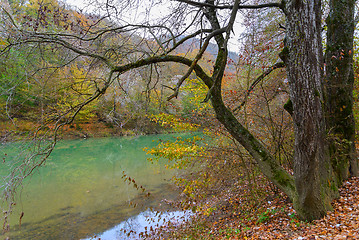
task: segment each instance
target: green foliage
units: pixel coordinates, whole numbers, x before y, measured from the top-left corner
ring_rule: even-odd
[[[227,239],[229,239],[234,236],[239,235],[242,231],[241,229],[228,227],[227,229],[221,229],[219,232],[219,233],[224,234]]]
[[[258,217],[257,224],[263,223],[269,220],[270,217],[277,212],[277,209],[267,209],[265,212],[261,213]]]
[[[31,76],[28,76],[28,72],[24,68],[24,66],[28,66],[29,56],[26,56],[26,52],[22,51],[15,51],[13,50],[9,52],[8,58],[0,61],[0,67],[1,71],[0,76],[0,98],[1,114],[4,115],[21,114],[19,115],[25,114],[28,108],[33,107],[37,105],[37,96],[33,91],[35,86],[32,80]],[[25,109],[18,111],[18,109],[21,105],[25,105]],[[4,112],[6,108],[10,112],[4,113]]]

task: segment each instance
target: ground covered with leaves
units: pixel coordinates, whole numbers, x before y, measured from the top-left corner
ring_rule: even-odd
[[[334,209],[324,218],[311,223],[305,222],[299,220],[292,205],[286,197],[269,189],[266,193],[272,194],[248,204],[248,199],[242,199],[246,194],[240,194],[230,191],[223,193],[216,203],[207,208],[213,210],[209,213],[203,214],[187,224],[179,226],[174,226],[158,233],[157,237],[161,236],[165,239],[299,239],[306,239],[310,240],[317,239],[359,239],[359,178],[352,178],[344,183],[340,190],[340,197],[332,202]],[[251,203],[253,208],[249,210]]]
[[[353,178],[346,182],[340,190],[340,198],[335,200],[333,203],[334,210],[322,219],[309,224],[298,220],[293,209],[291,204],[283,201],[283,198],[277,198],[273,202],[267,201],[267,211],[259,215],[257,221],[248,222],[249,228],[245,231],[241,231],[237,236],[233,235],[229,238],[236,239],[321,239],[359,239],[359,178]],[[234,225],[238,222],[234,221]]]

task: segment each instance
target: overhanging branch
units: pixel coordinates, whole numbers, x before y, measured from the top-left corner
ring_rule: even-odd
[[[135,62],[113,67],[113,72],[117,72],[121,74],[130,70],[157,63],[169,62],[173,62],[180,63],[186,65],[190,67],[193,63],[193,61],[187,58],[180,56],[170,55],[166,55],[164,56],[156,56],[143,59],[139,60]],[[212,86],[213,82],[212,80],[198,64],[196,64],[193,69],[197,75],[197,76],[201,78],[206,85],[210,88]]]
[[[232,10],[230,18],[228,24],[226,28],[226,36],[223,42],[223,46],[219,46],[220,48],[218,54],[218,56],[223,56],[221,57],[217,57],[218,60],[220,60],[216,62],[216,69],[218,65],[218,72],[214,72],[213,79],[214,77],[214,83],[207,93],[207,94],[203,102],[208,102],[211,96],[213,89],[217,83],[218,84],[219,84],[223,76],[226,66],[227,59],[228,53],[228,40],[229,42],[231,32],[233,29],[234,24],[237,13],[238,12],[239,0],[235,0],[235,4]]]
[[[187,36],[182,38],[180,41],[176,42],[172,48],[167,51],[167,53],[170,53],[171,52],[186,41],[197,36],[198,35],[202,34],[203,33],[210,33],[214,30],[210,29],[202,29],[200,30],[199,30]]]
[[[17,43],[11,43],[4,49],[9,49],[14,46],[29,43],[51,44],[55,44],[63,46],[63,47],[72,51],[80,55],[85,56],[91,57],[99,60],[103,62],[111,68],[112,68],[112,65],[108,59],[103,56],[78,48],[68,42],[61,39],[56,38],[52,38],[40,37],[35,35],[35,36],[24,37],[27,39]],[[4,50],[0,53],[2,54],[5,50]]]
[[[181,77],[178,82],[174,92],[172,95],[168,97],[168,101],[175,97],[177,98],[179,91],[179,89],[185,80],[187,78],[188,78],[193,71],[198,62],[202,57],[209,44],[210,40],[215,36],[224,32],[228,30],[226,28],[222,28],[212,32],[206,39],[206,40],[198,53],[192,63],[186,74]]]

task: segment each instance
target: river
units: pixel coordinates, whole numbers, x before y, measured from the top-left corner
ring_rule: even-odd
[[[161,199],[173,199],[178,193],[169,181],[176,172],[165,168],[164,163],[154,164],[149,162],[143,148],[146,147],[150,148],[156,145],[159,139],[165,140],[178,136],[178,135],[157,135],[133,137],[69,140],[59,142],[44,166],[37,171],[31,178],[26,180],[11,218],[11,231],[0,237],[8,236],[12,239],[90,239],[95,236],[102,239],[125,239],[121,229],[126,229],[126,231],[142,229],[146,224],[146,216],[150,217],[155,213],[149,209],[156,208],[161,205]],[[1,147],[1,154],[15,152],[10,145]],[[2,164],[0,174],[6,174],[6,164]],[[184,216],[183,212],[171,212],[172,216]],[[25,213],[21,220],[21,229],[19,225],[21,212]],[[129,177],[131,178],[131,184],[123,180]],[[139,189],[134,188],[133,178]],[[142,193],[140,186],[147,190]],[[135,237],[130,235],[129,240]],[[127,177],[123,177],[125,172]]]

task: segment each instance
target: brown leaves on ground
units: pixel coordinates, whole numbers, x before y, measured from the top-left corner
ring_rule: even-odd
[[[230,239],[234,240],[251,239],[287,239],[304,240],[327,239],[339,240],[344,239],[359,239],[359,177],[348,180],[345,182],[339,191],[341,196],[332,202],[333,211],[328,212],[327,216],[322,219],[308,223],[299,220],[292,205],[285,196],[281,194],[277,191],[269,184],[259,181],[257,187],[244,184],[233,184],[231,190],[222,191],[221,193],[207,199],[210,204],[197,214],[190,222],[170,227],[161,228],[154,239]],[[254,190],[263,189],[264,191],[259,192]],[[251,188],[253,192],[246,192]],[[257,193],[255,198],[250,197]]]
[[[249,188],[244,188],[244,185],[233,186],[232,191],[226,191],[221,193],[215,204],[208,209],[216,209],[208,216],[200,214],[189,223],[167,228],[167,231],[159,231],[155,239],[241,239],[287,239],[304,240],[327,239],[339,240],[344,239],[359,239],[359,178],[352,178],[344,183],[340,190],[340,198],[333,201],[333,211],[328,213],[328,215],[322,219],[308,223],[299,220],[295,213],[292,204],[288,202],[286,197],[278,193],[274,193],[269,185],[265,186],[267,198],[260,194],[260,200],[253,202],[244,196],[250,196],[243,191]]]
[[[219,226],[220,230],[218,232],[220,236],[217,235],[217,238],[228,239],[304,239],[310,240],[319,239],[332,239],[336,240],[345,239],[359,239],[359,178],[353,178],[344,183],[340,191],[340,198],[336,199],[332,204],[334,209],[332,212],[328,212],[327,216],[320,220],[315,221],[311,223],[306,223],[298,220],[292,207],[292,203],[286,203],[283,197],[277,198],[266,202],[264,206],[265,211],[257,214],[256,218],[249,218],[227,219],[225,228],[224,225]],[[216,222],[213,226],[216,227]]]

